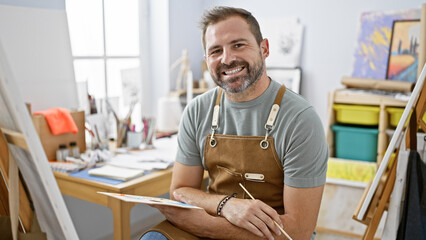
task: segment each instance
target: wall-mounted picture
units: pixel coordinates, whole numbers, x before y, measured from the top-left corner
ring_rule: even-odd
[[[408,9],[408,10],[380,11],[365,12],[361,14],[358,35],[354,57],[354,64],[352,76],[353,77],[379,79],[385,79],[387,66],[393,21],[398,20],[411,20],[420,18],[421,9]]]
[[[303,25],[300,23],[298,18],[273,18],[271,19],[268,18],[264,19],[260,19],[259,23],[261,27],[263,37],[269,39],[269,55],[265,62],[268,67],[281,67],[294,68],[300,66],[301,53],[303,36]]]
[[[415,82],[417,77],[417,72],[420,38],[420,20],[406,20],[404,21],[394,21],[392,31],[390,48],[389,49],[389,56],[386,79],[410,82]]]
[[[272,79],[280,83],[285,85],[287,89],[290,89],[295,92],[299,94],[300,92],[300,85],[302,74],[301,69],[299,68],[268,68],[267,71],[267,75]]]

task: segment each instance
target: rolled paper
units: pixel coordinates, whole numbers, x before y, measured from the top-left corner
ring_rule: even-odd
[[[414,83],[408,82],[389,80],[382,80],[372,79],[360,78],[346,77],[342,77],[342,79],[341,83],[347,87],[350,88],[374,89],[379,90],[397,91],[410,92],[412,91],[414,87]]]

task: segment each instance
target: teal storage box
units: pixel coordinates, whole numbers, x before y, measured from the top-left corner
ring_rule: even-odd
[[[331,126],[331,127],[335,134],[335,154],[337,158],[359,160],[371,162],[375,162],[377,157],[377,153],[378,129],[346,126],[336,125]]]

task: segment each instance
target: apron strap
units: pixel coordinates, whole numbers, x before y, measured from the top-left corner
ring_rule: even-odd
[[[279,90],[276,96],[274,103],[272,107],[266,123],[265,126],[266,129],[268,127],[272,129],[273,126],[282,100],[284,94],[286,90],[286,86],[282,85]]]
[[[218,127],[219,113],[219,109],[222,93],[223,89],[219,87],[218,94],[216,99],[216,103],[214,108],[212,122],[212,130],[213,128],[217,129]]]
[[[276,96],[276,98],[274,102],[274,104],[276,104],[280,105],[284,94],[286,90],[286,87],[283,85],[282,85],[279,90]]]
[[[223,89],[219,87],[218,94],[216,100],[216,104],[214,104],[219,106],[220,104],[222,94],[223,90]]]
[[[286,90],[286,86],[282,85],[279,90],[277,94],[273,105],[269,115],[268,120],[266,124],[272,127],[274,122],[282,100],[284,94]],[[212,128],[216,128],[216,130],[218,126],[219,112],[219,108],[223,89],[219,88],[215,106],[214,109],[212,121]]]
[[[219,129],[218,128],[219,114],[220,106],[220,102],[223,90],[223,89],[219,87],[218,94],[216,99],[216,103],[213,112],[211,131],[212,130],[210,141],[210,145],[211,147],[215,147],[217,143],[214,137],[215,130]]]
[[[274,103],[272,107],[266,123],[265,126],[266,133],[265,135],[265,139],[261,141],[260,145],[263,149],[267,149],[269,145],[267,138],[274,125],[275,120],[278,113],[283,96],[286,90],[286,86],[282,85],[279,90],[276,96]],[[220,102],[221,98],[223,89],[219,88],[215,106],[213,112],[211,131],[212,130],[210,141],[210,145],[211,147],[215,147],[217,143],[214,137],[215,129],[216,131],[218,127],[219,115]]]
[[[269,143],[267,140],[268,137],[270,132],[273,128],[276,117],[280,108],[280,105],[284,94],[286,90],[286,86],[282,85],[279,90],[276,96],[273,106],[272,106],[268,117],[265,126],[266,133],[265,134],[265,138],[260,143],[260,145],[262,149],[266,149],[269,147]]]

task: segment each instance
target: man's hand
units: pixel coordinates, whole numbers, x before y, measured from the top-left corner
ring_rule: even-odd
[[[225,204],[222,210],[222,214],[228,221],[237,226],[245,229],[260,237],[265,237],[268,239],[274,239],[271,231],[273,231],[276,235],[280,235],[281,233],[280,229],[273,223],[274,219],[281,227],[282,225],[281,220],[278,213],[274,209],[263,202],[259,200],[252,200],[244,199],[232,198]]]
[[[260,237],[265,237],[269,239],[274,239],[272,235],[271,230],[277,235],[282,234],[278,227],[274,224],[273,219],[282,226],[281,220],[277,212],[271,207],[259,200],[254,200],[231,198],[224,206],[222,210],[222,216],[226,218],[232,224],[247,230]],[[178,190],[173,192],[173,197],[178,201],[184,202],[188,204],[195,204],[185,195],[185,191],[180,191]]]

